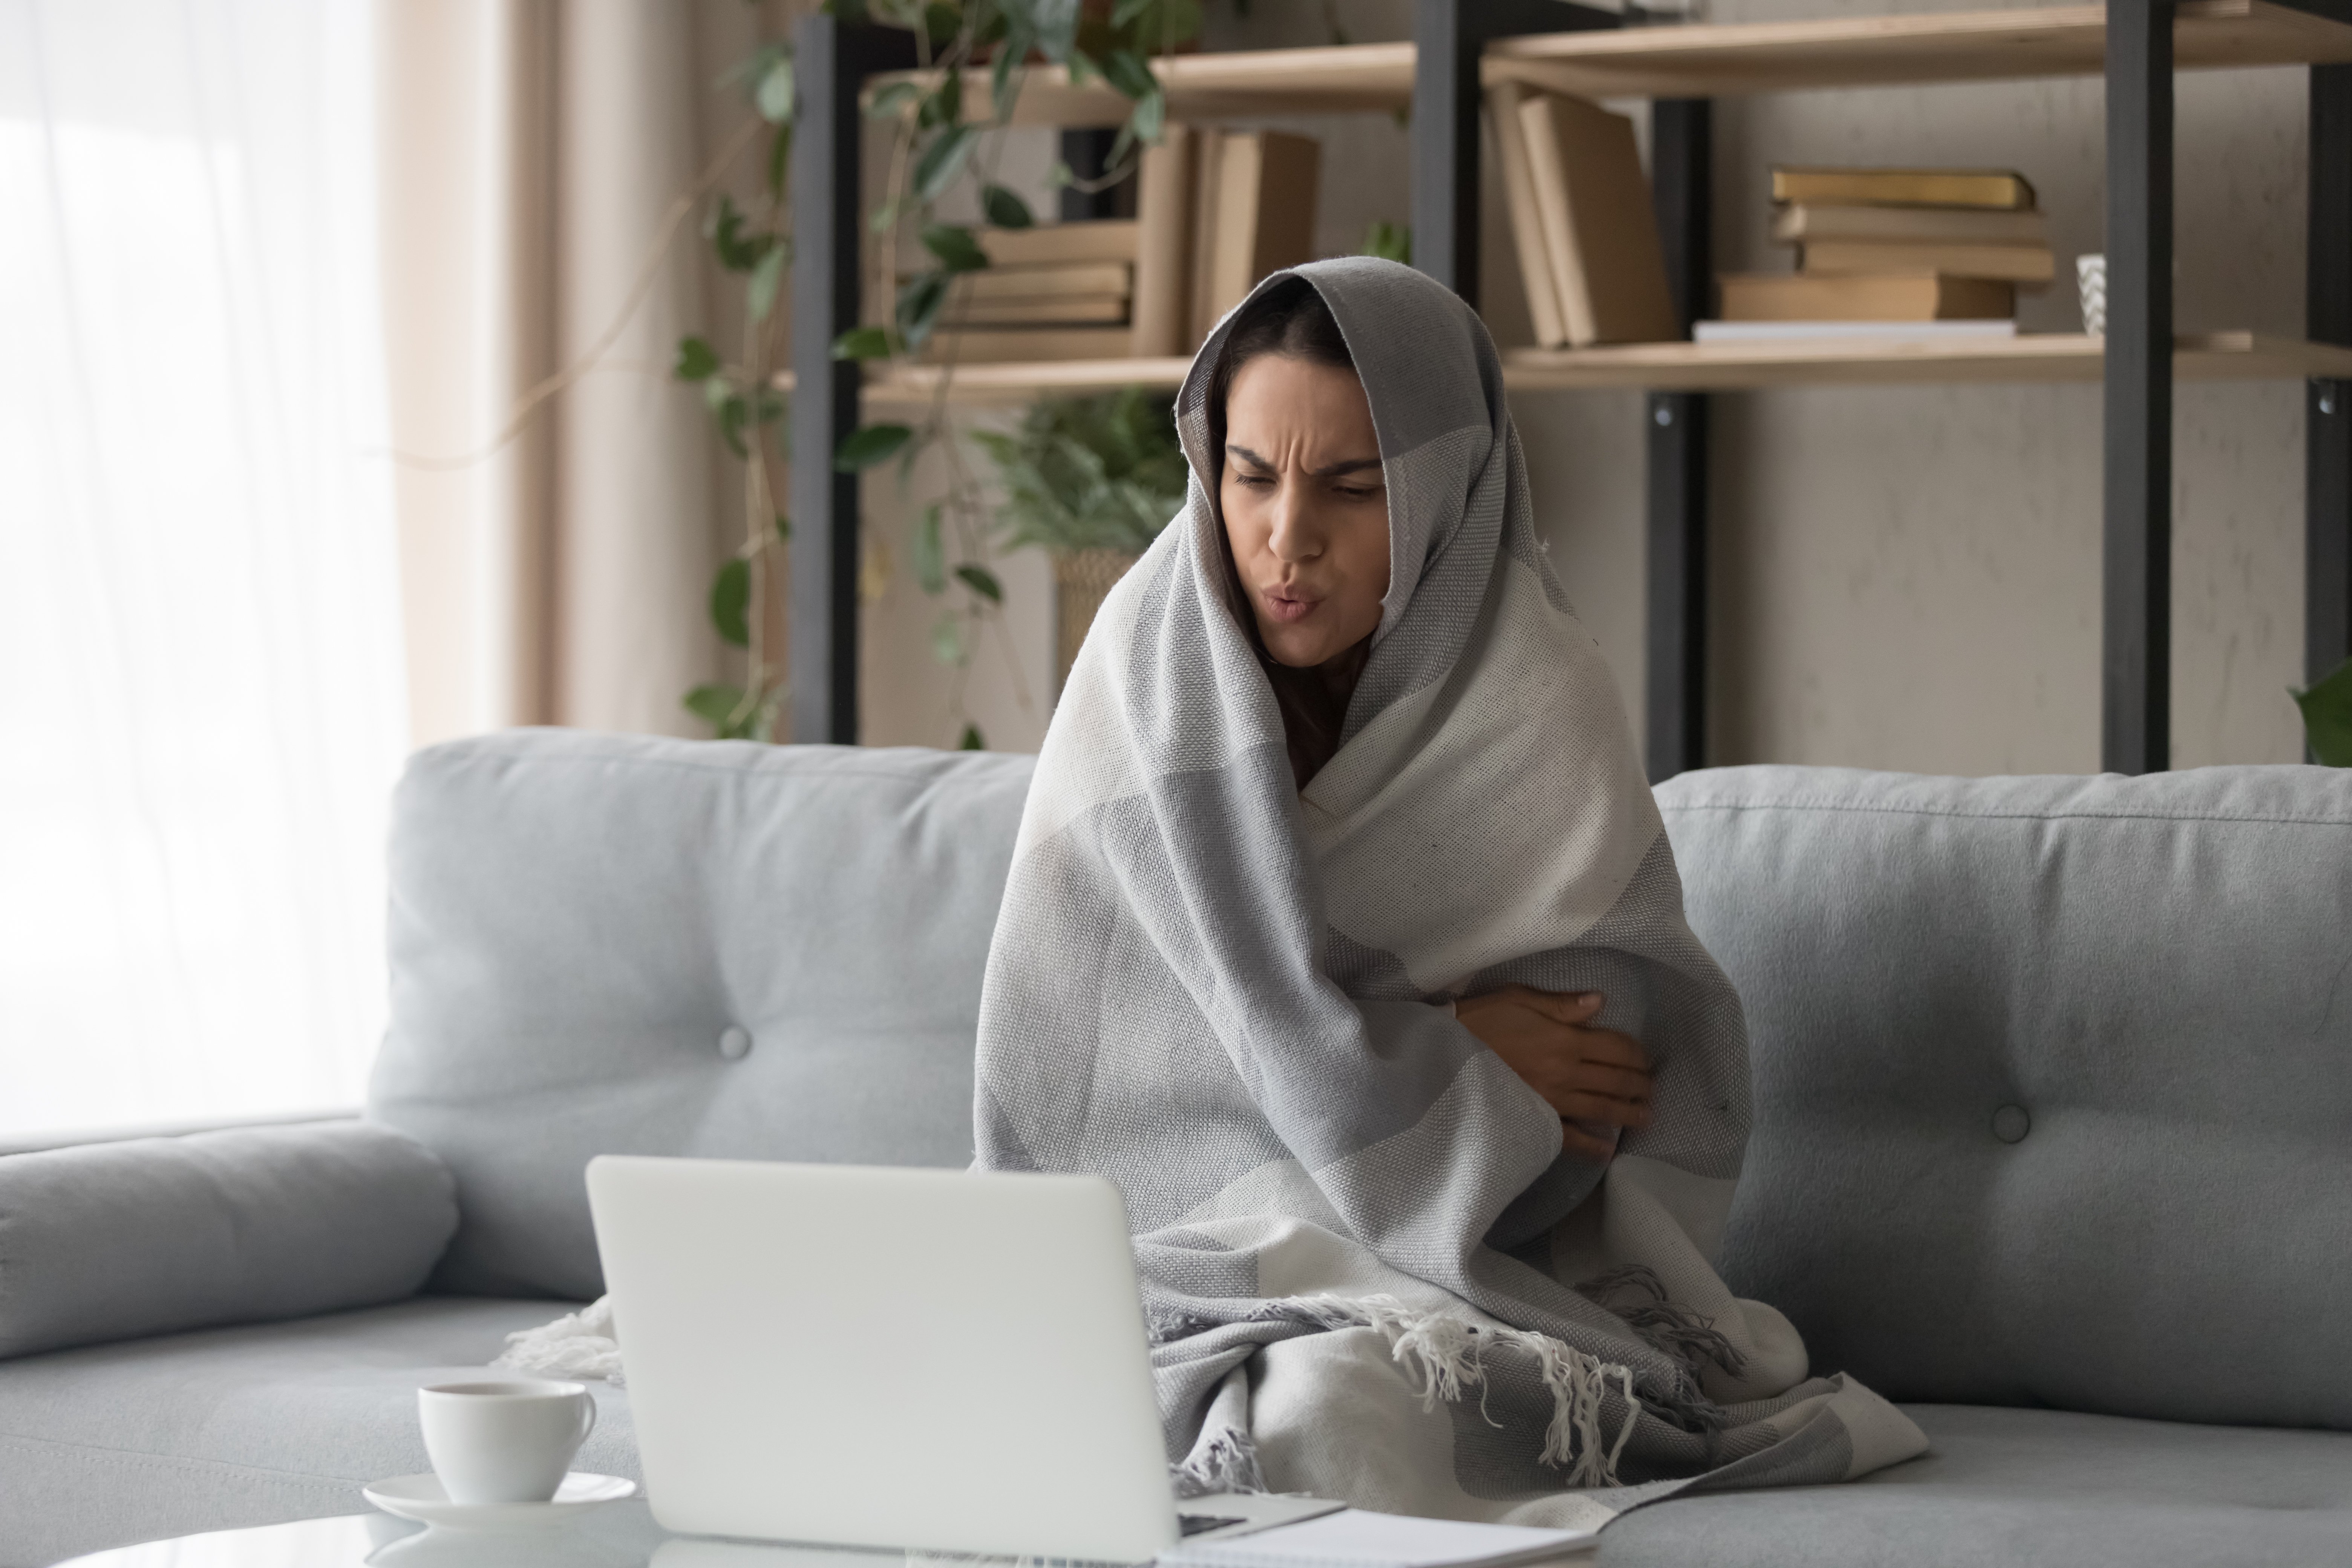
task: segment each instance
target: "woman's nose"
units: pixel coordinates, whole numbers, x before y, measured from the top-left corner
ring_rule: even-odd
[[[1278,486],[1273,506],[1273,524],[1268,544],[1277,558],[1286,562],[1310,561],[1321,553],[1322,542],[1301,485],[1286,476]]]

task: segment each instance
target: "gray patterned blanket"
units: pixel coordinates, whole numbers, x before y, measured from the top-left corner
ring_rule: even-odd
[[[1676,868],[1609,672],[1545,560],[1491,339],[1452,293],[1401,265],[1354,258],[1299,268],[1332,307],[1373,408],[1391,510],[1391,589],[1334,760],[1296,792],[1276,702],[1226,593],[1205,404],[1224,328],[1203,346],[1177,403],[1193,476],[1187,508],[1104,605],[1055,711],[1024,818],[982,993],[975,1133],[983,1167],[1104,1173],[1123,1189],[1132,1222],[1170,1451],[1182,1488],[1303,1490],[1389,1511],[1587,1528],[1676,1490],[1840,1481],[1925,1450],[1924,1435],[1892,1405],[1843,1376],[1810,1377],[1802,1342],[1780,1313],[1732,1296],[1710,1267],[1741,1163],[1750,1102],[1739,1000],[1683,919]],[[1563,1152],[1557,1113],[1452,1016],[1451,1000],[1507,983],[1608,994],[1601,1023],[1641,1039],[1654,1066],[1654,1117],[1603,1168]]]

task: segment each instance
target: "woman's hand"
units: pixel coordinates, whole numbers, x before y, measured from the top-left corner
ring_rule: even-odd
[[[1455,1016],[1561,1115],[1564,1147],[1599,1163],[1614,1153],[1614,1144],[1573,1124],[1589,1121],[1633,1130],[1650,1125],[1652,1081],[1646,1057],[1638,1043],[1622,1032],[1589,1026],[1605,1002],[1601,992],[1550,993],[1512,984],[1498,990],[1457,1001]]]

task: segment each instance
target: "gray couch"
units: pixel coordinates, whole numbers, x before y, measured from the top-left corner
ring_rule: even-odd
[[[1740,986],[1753,1024],[1757,1126],[1722,1264],[1734,1287],[1780,1305],[1805,1332],[1819,1368],[1843,1368],[1906,1405],[1934,1441],[1932,1455],[1849,1487],[1689,1498],[1633,1513],[1603,1536],[1603,1564],[2277,1564],[2352,1561],[2352,774],[2276,766],[2146,778],[1949,780],[1786,767],[1701,772],[1660,790],[1696,926]],[[420,753],[401,789],[392,853],[393,1016],[364,1119],[0,1157],[0,1568],[26,1568],[132,1540],[358,1509],[358,1482],[424,1468],[410,1390],[600,1289],[580,1171],[603,1151],[961,1165],[969,1156],[970,1053],[981,970],[1029,770],[1025,758],[653,741],[523,731]],[[625,1394],[605,1389],[584,1468],[634,1472]]]

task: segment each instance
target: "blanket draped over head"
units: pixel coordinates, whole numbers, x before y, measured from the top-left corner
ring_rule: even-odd
[[[1523,462],[1490,338],[1465,303],[1421,274],[1391,262],[1350,258],[1296,268],[1328,301],[1359,368],[1378,431],[1389,506],[1391,581],[1336,756],[1297,793],[1275,698],[1228,586],[1206,401],[1233,316],[1201,348],[1176,405],[1192,475],[1186,509],[1111,593],[1086,639],[1044,742],[988,963],[979,1025],[976,1140],[982,1168],[1105,1173],[1122,1189],[1131,1221],[1167,1438],[1180,1489],[1300,1490],[1393,1512],[1589,1527],[1679,1489],[1840,1481],[1925,1450],[1925,1436],[1895,1407],[1843,1376],[1809,1378],[1802,1342],[1778,1311],[1732,1297],[1711,1266],[1742,1158],[1750,1107],[1744,1024],[1736,993],[1684,921],[1677,871],[1607,668],[1571,611],[1536,538]],[[1453,1016],[1452,1000],[1510,983],[1607,994],[1599,1023],[1641,1040],[1654,1068],[1654,1123],[1624,1135],[1606,1168],[1563,1152],[1559,1115]]]

